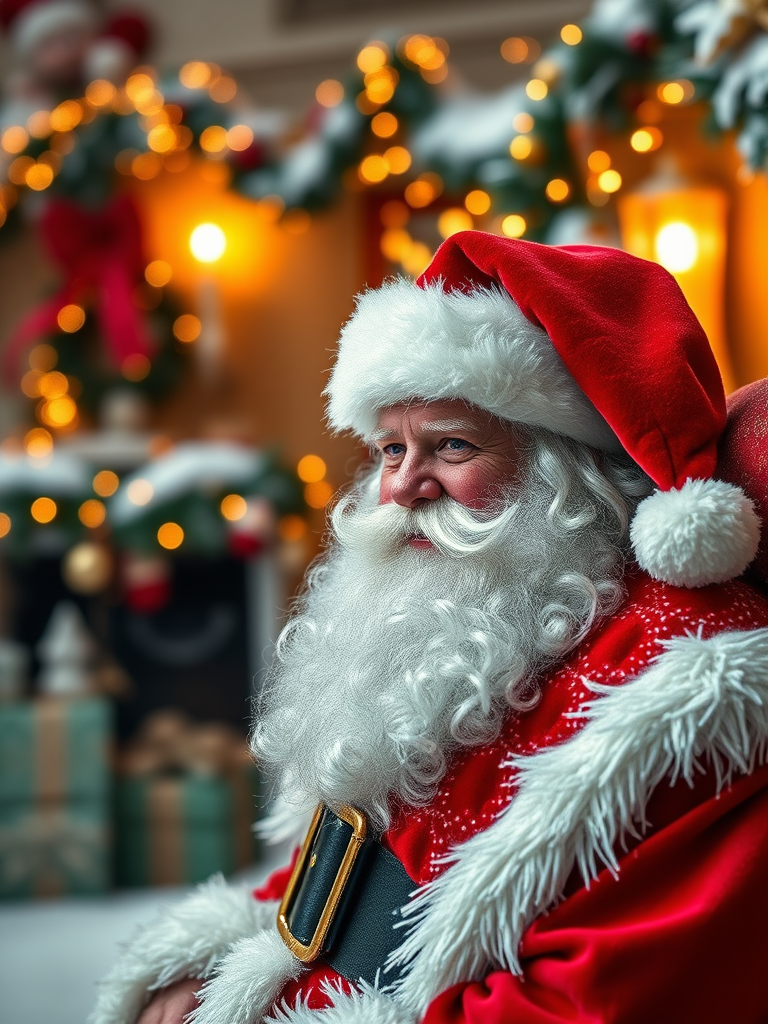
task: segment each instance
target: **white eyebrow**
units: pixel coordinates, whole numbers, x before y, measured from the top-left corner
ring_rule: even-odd
[[[469,421],[449,419],[432,421],[419,425],[418,433],[425,434],[429,433],[456,434],[468,433],[476,430],[478,426]],[[390,437],[398,436],[399,432],[392,428],[381,428],[371,432],[366,439],[372,442],[378,442]]]

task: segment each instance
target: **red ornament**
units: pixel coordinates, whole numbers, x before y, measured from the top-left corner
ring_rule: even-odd
[[[630,53],[639,58],[646,59],[650,59],[658,49],[660,44],[660,38],[656,34],[645,31],[636,31],[627,36],[625,42]]]
[[[123,561],[122,572],[125,604],[130,610],[139,614],[150,614],[160,610],[167,605],[171,597],[171,568],[167,559],[155,556],[151,557],[136,555],[127,555]]]
[[[763,522],[763,528],[760,545],[755,559],[749,568],[763,583],[768,583],[768,379],[763,379],[741,388],[728,398],[728,423],[720,442],[717,474],[720,479],[739,486],[754,503],[757,511]]]

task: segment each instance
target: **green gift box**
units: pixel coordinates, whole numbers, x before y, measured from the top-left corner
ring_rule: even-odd
[[[154,775],[118,780],[116,792],[116,880],[120,886],[137,886],[195,884],[220,871],[227,874],[252,862],[256,849],[251,827],[255,812],[256,777],[253,768],[243,767],[241,771],[220,775]]]
[[[58,801],[27,803],[17,801],[0,803],[0,898],[22,898],[34,896],[89,895],[104,892],[111,883],[109,809],[106,799],[77,799],[66,803]]]
[[[10,802],[28,804],[39,801],[107,799],[110,787],[110,770],[111,706],[105,699],[96,697],[59,698],[44,697],[31,701],[0,705],[0,805]]]

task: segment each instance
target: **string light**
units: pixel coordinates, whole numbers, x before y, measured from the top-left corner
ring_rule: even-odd
[[[442,179],[438,175],[430,173],[425,173],[407,186],[404,193],[405,200],[412,208],[422,208],[427,206],[442,193],[443,187]]]
[[[442,212],[439,217],[437,226],[439,234],[445,239],[463,230],[469,230],[473,228],[474,224],[471,216],[467,210],[457,207],[452,207]]]
[[[465,198],[464,204],[468,212],[476,216],[480,216],[488,212],[491,206],[491,200],[489,194],[482,190],[472,190]]]
[[[112,100],[116,91],[114,84],[105,79],[96,79],[88,84],[85,90],[85,96],[88,102],[93,106],[99,108],[108,105]]]
[[[549,89],[547,83],[541,79],[537,78],[532,78],[527,82],[525,89],[526,93],[531,100],[536,101],[542,100],[547,96]]]
[[[282,517],[278,523],[278,534],[281,540],[288,542],[295,542],[301,539],[306,533],[308,528],[306,522],[301,516],[294,514],[289,514]]]
[[[630,138],[630,144],[633,150],[639,153],[644,153],[657,150],[663,141],[663,135],[661,131],[654,126],[646,126],[633,132]]]
[[[389,175],[389,167],[387,162],[384,157],[378,154],[373,154],[363,158],[358,169],[358,173],[360,180],[366,184],[376,184],[381,182]]]
[[[595,150],[590,153],[587,159],[587,163],[589,170],[596,174],[599,174],[607,170],[611,165],[611,157],[606,151],[600,150]]]
[[[149,503],[152,499],[154,495],[154,488],[150,481],[143,478],[136,478],[128,484],[126,491],[128,499],[132,504],[139,506],[143,506]]]
[[[199,143],[200,147],[206,152],[213,153],[218,153],[222,151],[227,144],[227,131],[222,126],[214,125],[204,129],[200,136]]]
[[[43,372],[47,372],[55,367],[58,361],[58,354],[53,346],[46,344],[41,344],[35,346],[30,352],[28,358],[28,362],[31,368]]]
[[[60,329],[66,333],[74,333],[81,329],[85,322],[86,316],[84,309],[80,306],[76,304],[67,304],[58,311],[57,318],[57,323]]]
[[[535,40],[529,37],[510,37],[501,44],[501,56],[508,62],[513,64],[524,63],[531,63],[538,58],[541,52],[541,47]]]
[[[230,494],[223,498],[220,504],[220,510],[223,517],[229,521],[237,521],[243,518],[247,511],[247,502],[240,494]]]
[[[23,447],[29,457],[42,459],[48,456],[52,452],[53,446],[53,440],[51,434],[45,429],[40,427],[30,429],[25,436],[23,440]]]
[[[251,128],[243,124],[239,124],[232,127],[227,131],[226,138],[227,146],[233,151],[243,151],[247,149],[252,145],[254,138],[254,134]]]
[[[611,194],[617,192],[620,188],[622,184],[622,179],[620,174],[616,170],[608,169],[599,174],[598,179],[599,188],[604,192]]]
[[[694,231],[691,226],[681,221],[668,223],[660,229],[656,236],[654,245],[657,259],[659,263],[672,273],[684,272],[692,268],[698,259],[699,249],[698,240]]]
[[[345,91],[342,83],[334,79],[326,79],[317,86],[315,92],[315,96],[318,103],[327,108],[331,108],[339,105],[344,97]]]
[[[312,483],[320,481],[325,477],[327,469],[325,461],[319,456],[313,454],[309,454],[302,457],[297,464],[297,474],[302,482],[307,483]]]
[[[0,538],[7,536],[11,529],[12,523],[10,516],[5,513],[0,513]]]
[[[582,41],[583,35],[582,31],[576,24],[567,24],[560,30],[560,36],[563,42],[570,46],[578,45]]]
[[[172,268],[168,262],[161,260],[154,260],[146,266],[144,275],[147,283],[156,288],[162,288],[170,282],[172,275]]]
[[[200,319],[192,314],[183,314],[174,321],[172,331],[177,340],[185,344],[193,342],[198,338],[201,332],[202,326]]]
[[[307,484],[304,489],[304,498],[308,506],[317,509],[322,509],[327,505],[333,494],[333,489],[327,481],[323,480]]]
[[[390,55],[389,49],[384,43],[378,42],[374,42],[364,47],[359,53],[357,57],[357,65],[360,71],[366,74],[373,72],[381,68],[388,62]]]
[[[509,148],[510,155],[515,159],[521,161],[526,159],[531,155],[533,148],[532,140],[527,135],[517,135],[511,142]]]
[[[513,238],[519,238],[524,234],[527,227],[524,217],[518,214],[513,214],[505,216],[501,223],[501,230],[507,236]]]
[[[390,173],[395,174],[401,174],[407,171],[411,167],[412,159],[410,152],[405,147],[399,146],[394,146],[387,149],[383,155],[384,160]]]
[[[149,375],[151,368],[150,360],[144,355],[140,353],[135,353],[126,357],[121,364],[121,373],[124,378],[131,382],[138,382],[144,379]]]
[[[148,152],[137,155],[131,162],[131,173],[140,180],[150,180],[158,174],[162,167],[162,162],[159,156],[152,152]]]
[[[50,165],[44,162],[38,162],[28,169],[25,175],[25,184],[31,189],[35,191],[41,191],[45,189],[52,183],[54,176],[54,172]]]
[[[527,112],[520,112],[513,117],[512,124],[516,131],[522,133],[526,133],[532,130],[535,122],[533,116]]]
[[[180,525],[174,522],[166,522],[160,526],[157,532],[157,538],[160,545],[164,548],[170,550],[177,549],[182,543],[184,539],[184,532]]]
[[[44,110],[38,110],[30,115],[27,120],[27,129],[30,135],[35,138],[42,139],[46,138],[52,134],[51,117],[50,111]],[[74,141],[70,135],[64,133],[57,136],[55,141],[61,144],[65,139],[67,144],[73,145]]]
[[[119,485],[119,478],[112,470],[102,470],[95,475],[92,482],[93,490],[101,497],[108,497],[115,493]]]
[[[0,138],[0,144],[5,152],[12,154],[17,154],[22,152],[26,147],[29,140],[29,136],[26,130],[20,126],[12,126],[5,130]]]
[[[56,428],[64,428],[73,424],[77,416],[77,405],[69,395],[63,395],[44,403],[40,411],[40,417],[46,425]]]
[[[220,259],[226,248],[226,237],[220,226],[211,222],[206,222],[195,227],[190,236],[189,245],[193,256],[199,261],[205,263],[214,263]]]
[[[229,102],[234,99],[237,93],[237,85],[234,79],[228,76],[221,76],[209,89],[209,96],[215,102],[223,104]]]
[[[66,376],[62,373],[58,371],[50,371],[38,377],[37,388],[39,395],[49,400],[57,398],[66,394],[68,390],[68,381]]]
[[[657,97],[664,103],[670,105],[678,105],[693,98],[695,91],[693,84],[686,79],[679,80],[660,84],[657,89]]]
[[[31,515],[36,522],[43,524],[50,523],[55,517],[57,513],[57,505],[53,499],[46,497],[38,497],[32,504],[30,508]]]
[[[374,134],[381,138],[388,138],[395,134],[399,126],[397,118],[391,112],[380,112],[372,118],[371,125],[371,129]]]
[[[81,504],[78,510],[78,517],[81,523],[89,528],[96,528],[102,525],[106,518],[106,509],[104,503],[96,499],[88,499]]]
[[[566,181],[560,178],[556,178],[549,181],[545,189],[545,193],[550,200],[554,202],[562,202],[570,195],[570,187]]]
[[[53,131],[62,132],[72,131],[83,119],[83,109],[80,103],[76,100],[65,100],[50,112],[50,126]]]

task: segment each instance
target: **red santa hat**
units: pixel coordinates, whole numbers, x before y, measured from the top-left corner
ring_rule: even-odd
[[[750,500],[734,485],[714,479],[718,442],[726,423],[725,398],[719,372],[705,334],[674,279],[665,269],[616,249],[590,246],[548,246],[471,231],[455,234],[440,247],[429,267],[416,282],[400,278],[360,295],[353,316],[342,331],[338,357],[327,389],[329,422],[336,430],[351,429],[364,437],[374,429],[379,409],[404,401],[461,398],[509,421],[544,427],[608,452],[626,452],[657,485],[657,490],[639,504],[630,532],[638,564],[656,578],[679,586],[698,587],[740,576],[756,553],[761,525]]]
[[[97,23],[96,10],[88,0],[0,0],[0,23],[9,33],[14,50],[22,57],[28,56],[41,41],[66,28],[75,27],[87,29],[94,29]]]

